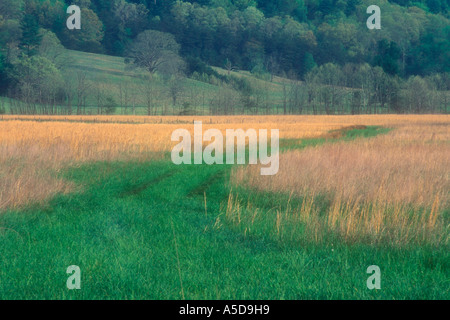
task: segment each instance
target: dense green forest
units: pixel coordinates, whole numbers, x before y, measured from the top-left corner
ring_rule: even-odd
[[[147,72],[147,76],[140,76],[144,82],[155,83],[163,77],[166,84],[188,79],[215,85],[219,88],[215,96],[210,99],[211,113],[304,113],[448,112],[450,81],[450,41],[449,0],[396,1],[334,0],[200,0],[193,1],[149,0],[0,0],[0,94],[24,103],[25,107],[8,109],[10,112],[35,113],[45,110],[50,113],[62,113],[83,112],[84,108],[71,109],[72,105],[80,105],[87,94],[80,95],[80,87],[93,87],[82,80],[83,76],[66,67],[70,63],[65,53],[68,49],[125,58],[125,68]],[[252,77],[272,83],[283,79],[276,99],[263,99],[252,81],[234,74],[237,70],[250,72]],[[81,7],[81,30],[70,30],[66,27],[67,7],[73,4]],[[177,99],[175,94],[182,89],[168,85],[168,98],[180,113],[196,108],[192,101]],[[366,25],[368,6],[374,4],[381,8],[381,30],[369,30]],[[119,104],[117,94],[111,94],[97,99],[98,107],[113,114]],[[239,97],[230,108],[228,101],[212,107],[213,101],[227,101],[223,90],[228,90],[233,97]],[[36,105],[66,106],[67,108],[36,108]],[[67,78],[76,78],[77,85],[67,86]],[[0,105],[0,113],[8,111]],[[272,110],[267,104],[279,106]],[[96,93],[90,92],[91,101]],[[219,73],[217,67],[227,71]]]

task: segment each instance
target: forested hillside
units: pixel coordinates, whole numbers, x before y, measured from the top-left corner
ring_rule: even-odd
[[[92,88],[79,69],[75,72],[65,49],[123,57],[125,69],[138,74],[153,92],[151,83],[163,78],[173,112],[197,112],[199,105],[194,101],[187,101],[176,97],[181,88],[167,85],[187,78],[217,86],[217,94],[205,103],[213,113],[321,113],[448,112],[450,81],[450,29],[448,0],[397,1],[333,0],[199,0],[193,1],[151,0],[0,0],[0,64],[1,94],[25,105],[13,110],[23,113],[36,113],[46,110],[51,113],[83,112],[83,108],[71,108],[83,104],[82,98],[94,101],[95,91],[80,95],[81,87]],[[275,76],[283,79],[274,96],[262,97],[252,81],[235,75],[232,71],[249,71],[253,78],[272,83]],[[116,93],[99,97],[97,91],[98,113],[115,112],[117,106],[122,105]],[[81,7],[81,30],[70,30],[66,27],[67,7],[72,4]],[[381,29],[369,30],[366,25],[367,7],[374,4],[381,8]],[[224,94],[225,89],[236,99],[230,104]],[[11,112],[10,108],[0,106],[0,112]],[[223,68],[226,72],[218,72],[213,67]]]

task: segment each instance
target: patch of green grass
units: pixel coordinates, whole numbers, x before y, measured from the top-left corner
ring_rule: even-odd
[[[75,74],[79,72],[86,74],[86,78],[94,84],[100,84],[102,94],[111,97],[120,105],[120,88],[128,90],[129,99],[133,96],[136,104],[135,111],[137,115],[148,115],[146,102],[148,98],[146,94],[151,83],[152,97],[152,114],[179,114],[182,110],[183,103],[189,103],[194,114],[209,114],[210,102],[219,94],[222,89],[218,84],[213,84],[195,80],[190,78],[183,78],[178,81],[181,88],[177,100],[177,106],[172,106],[172,98],[169,91],[170,83],[163,75],[153,75],[150,81],[142,70],[130,70],[126,65],[123,58],[99,54],[89,53],[71,50],[67,50],[67,58],[69,62],[66,71]],[[257,79],[250,75],[245,76],[256,87],[262,87],[271,94],[272,102],[280,99],[281,88],[278,84]],[[97,114],[96,90],[88,98],[88,113]],[[126,102],[128,115],[132,112],[132,100]],[[115,114],[122,114],[126,111],[118,106]],[[234,96],[240,96],[238,91],[231,89]]]
[[[349,141],[359,138],[368,138],[376,136],[382,134],[386,134],[392,130],[391,128],[382,127],[378,126],[366,126],[368,127],[345,130],[334,130],[340,134],[335,137],[325,137],[306,139],[280,139],[280,152],[297,149],[302,149],[306,147],[312,147],[321,145],[325,143],[331,143],[342,140]]]
[[[45,206],[5,212],[0,215],[0,299],[183,299],[313,299],[448,299],[449,260],[446,248],[421,247],[398,248],[363,245],[350,246],[338,243],[299,245],[285,244],[263,235],[252,237],[225,224],[217,225],[217,219],[223,210],[229,194],[229,174],[231,165],[175,165],[166,160],[150,162],[98,162],[68,169],[64,174],[65,178],[84,186],[84,191],[55,197]],[[253,196],[252,201],[266,211],[286,202],[286,197],[267,195]],[[374,264],[381,268],[381,290],[370,290],[366,288],[367,267]],[[66,268],[71,265],[78,265],[81,269],[81,290],[68,290]]]
[[[358,128],[349,130],[345,132],[345,140],[353,140],[353,139],[362,137],[365,138],[373,137],[381,134],[385,134],[389,133],[392,129],[391,128],[376,126],[368,126],[364,128]]]

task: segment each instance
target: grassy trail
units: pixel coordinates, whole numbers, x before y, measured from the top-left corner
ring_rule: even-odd
[[[231,166],[176,166],[167,161],[149,163],[127,162],[105,162],[86,165],[68,170],[65,174],[66,178],[86,186],[83,192],[57,196],[45,206],[0,215],[0,299],[296,299],[421,299],[448,298],[448,256],[442,249],[416,248],[399,250],[364,246],[331,245],[327,246],[286,246],[263,237],[251,238],[224,225],[217,227],[216,222],[229,192],[228,179]],[[368,290],[366,268],[373,264],[380,266],[382,273],[381,290]],[[71,265],[78,265],[81,269],[81,290],[68,290],[66,268]]]

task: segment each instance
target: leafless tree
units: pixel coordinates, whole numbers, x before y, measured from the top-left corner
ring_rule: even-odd
[[[147,115],[152,115],[156,113],[156,104],[158,92],[155,87],[155,83],[152,83],[152,79],[150,77],[140,86],[139,87],[140,94],[142,101],[143,105],[145,105]]]
[[[84,113],[86,105],[86,102],[88,94],[90,87],[90,85],[86,77],[86,72],[77,72],[76,77],[77,75],[77,84],[76,88],[77,102],[77,114],[79,115]]]
[[[172,100],[172,104],[174,108],[176,106],[179,95],[184,91],[184,84],[182,78],[179,76],[172,76],[168,81],[168,91],[169,95]]]
[[[296,113],[297,114],[301,114],[303,110],[303,108],[305,97],[305,87],[301,82],[297,80],[293,80],[290,84],[289,93],[289,105],[290,113],[292,114]]]

